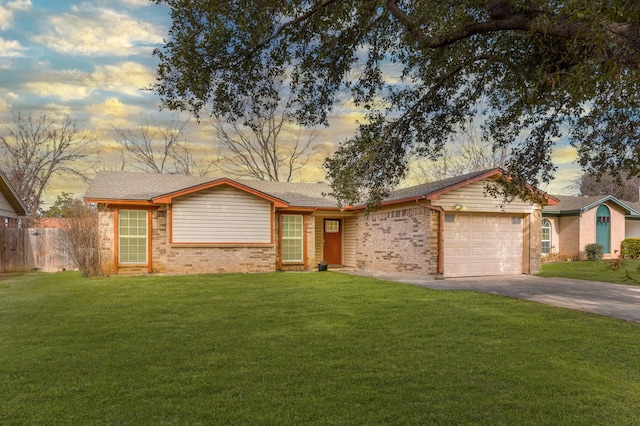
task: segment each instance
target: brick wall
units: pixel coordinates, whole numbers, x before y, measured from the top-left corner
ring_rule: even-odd
[[[165,210],[157,210],[152,212],[152,271],[156,273],[162,273],[167,272],[167,257],[169,249],[167,219],[169,213]]]
[[[167,211],[162,209],[152,211],[151,231],[152,235],[152,248],[151,252],[152,268],[153,273],[189,274],[202,273],[268,272],[276,271],[276,244],[257,245],[247,244],[232,244],[218,245],[196,244],[170,244],[168,236]],[[113,211],[105,210],[100,213],[101,245],[103,257],[112,271],[114,268],[114,250],[115,246],[114,217]],[[147,266],[120,266],[117,271],[121,274],[144,274],[148,272]]]
[[[542,258],[541,251],[541,231],[542,211],[538,209],[529,215],[528,221],[529,231],[528,233],[529,237],[529,274],[536,274],[540,272],[542,263],[541,258]]]
[[[437,271],[437,242],[438,218],[436,213],[421,207],[412,207],[408,208],[381,211],[367,215],[362,215],[357,218],[357,231],[356,266],[363,269],[420,274],[425,275],[435,275]]]
[[[101,210],[99,213],[100,241],[100,247],[103,265],[104,270],[111,274],[115,269],[114,258],[115,252],[114,217],[113,211],[109,210]]]
[[[276,252],[275,245],[270,244],[262,246],[238,245],[211,246],[201,245],[174,245],[168,249],[166,268],[166,272],[177,274],[216,273],[226,273],[271,272],[276,270]]]

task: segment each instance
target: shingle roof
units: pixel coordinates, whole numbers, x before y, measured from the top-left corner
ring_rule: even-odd
[[[237,180],[237,182],[249,187],[283,200],[293,206],[302,207],[337,207],[337,201],[332,197],[323,195],[331,192],[330,186],[325,183],[306,183],[259,181],[255,181]]]
[[[83,196],[87,199],[142,201],[149,201],[153,198],[220,180],[219,178],[187,176],[179,175],[142,173],[115,171],[99,171]],[[260,181],[236,180],[234,181],[271,196],[285,201],[291,205],[299,207],[333,207],[337,205],[335,199],[327,197],[321,195],[330,191],[330,187],[326,184],[320,184]]]
[[[393,191],[386,201],[391,201],[411,198],[415,198],[441,191],[449,187],[455,186],[469,180],[473,180],[473,179],[497,169],[487,169],[489,170],[484,170],[450,178],[434,182],[431,182],[415,186],[400,189]]]
[[[111,200],[150,201],[154,198],[213,182],[220,178],[186,176],[180,175],[138,173],[118,171],[100,171],[91,183],[84,196],[88,200]],[[337,202],[332,196],[323,195],[331,192],[330,185],[323,183],[302,183],[238,180],[233,181],[275,198],[280,199],[295,207],[306,207],[337,208]],[[491,169],[406,188],[396,190],[384,201],[394,201],[421,197],[453,187],[493,171],[497,169]]]
[[[99,171],[85,193],[84,197],[89,199],[150,201],[152,198],[217,180],[210,177],[199,177],[178,175],[113,171]]]
[[[607,201],[613,202],[628,212],[628,214],[637,214],[637,210],[627,202],[621,201],[612,196],[573,196],[553,195],[560,202],[556,205],[543,206],[543,213],[550,213],[572,212],[581,211],[585,211],[597,206]]]

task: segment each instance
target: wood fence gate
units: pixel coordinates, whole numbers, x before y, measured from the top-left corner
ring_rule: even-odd
[[[63,230],[53,228],[0,228],[0,272],[22,272],[36,270],[36,271],[55,272],[67,269],[73,269],[74,266],[62,240]]]

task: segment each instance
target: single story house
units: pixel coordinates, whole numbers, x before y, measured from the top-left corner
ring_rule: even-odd
[[[17,228],[19,225],[19,216],[26,216],[26,206],[17,193],[4,174],[0,170],[0,228]]]
[[[640,216],[638,212],[638,203],[632,203],[620,200],[612,196],[557,196],[553,197],[558,200],[558,204],[550,204],[543,207],[541,226],[541,246],[543,256],[552,253],[556,253],[571,258],[579,259],[583,257],[585,246],[594,243],[600,244],[604,247],[605,258],[614,258],[619,256],[622,241],[626,238],[640,238]]]
[[[322,260],[330,265],[381,271],[409,273],[433,277],[449,277],[538,273],[541,263],[541,232],[542,206],[524,201],[504,202],[486,195],[485,184],[503,174],[502,169],[492,169],[394,191],[375,212],[367,214],[364,206],[339,207],[334,199],[326,195],[331,189],[325,184],[247,181],[201,177],[109,171],[99,172],[85,193],[85,201],[95,203],[100,207],[101,241],[113,272],[122,274],[165,273],[179,274],[196,273],[259,272],[315,269]],[[556,203],[553,197],[546,196],[547,202]]]

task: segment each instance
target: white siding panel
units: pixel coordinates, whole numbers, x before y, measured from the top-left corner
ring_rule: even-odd
[[[456,211],[456,204],[461,211],[476,212],[490,212],[519,213],[530,213],[534,211],[536,207],[530,203],[517,200],[512,201],[511,203],[502,205],[504,201],[500,198],[495,198],[489,195],[485,195],[485,191],[486,181],[479,181],[451,191],[442,194],[440,200],[433,200],[432,205],[441,207],[446,211]]]
[[[8,201],[4,195],[0,191],[0,216],[5,217],[13,218],[17,218],[18,216],[13,208]]]
[[[315,217],[315,242],[316,262],[319,263],[324,259],[324,253],[323,249],[324,249],[323,241],[324,237],[323,232],[323,217]]]
[[[172,218],[173,242],[180,243],[271,243],[271,202],[229,186],[224,185],[176,198],[173,203]]]
[[[344,265],[349,266],[356,266],[356,234],[357,236],[356,222],[355,218],[343,218],[343,248],[344,246],[343,255],[343,261]]]

